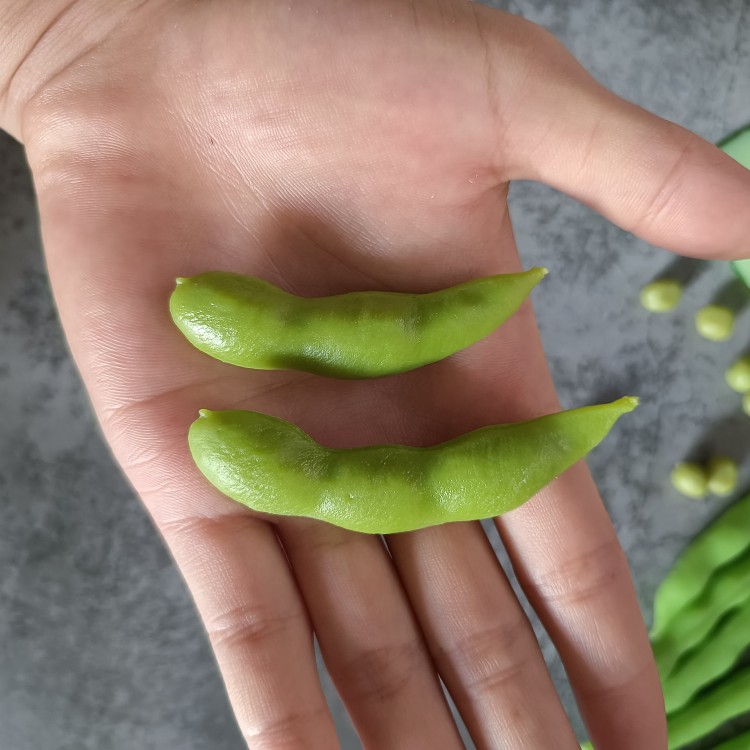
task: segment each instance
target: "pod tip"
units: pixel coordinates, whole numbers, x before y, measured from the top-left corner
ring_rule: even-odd
[[[626,396],[618,400],[626,411],[632,411],[639,405],[640,401],[639,397],[631,396]]]
[[[177,277],[175,280],[175,284],[178,286],[182,284],[187,281],[187,278],[185,277]]]
[[[207,409],[199,409],[199,418],[204,418],[208,417],[211,413],[211,411]]]

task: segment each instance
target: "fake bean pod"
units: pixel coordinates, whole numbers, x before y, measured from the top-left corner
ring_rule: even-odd
[[[677,750],[710,733],[726,722],[750,710],[750,667],[733,674],[706,693],[701,695],[683,709],[668,718],[668,745],[670,750]]]
[[[654,603],[654,617],[650,635],[653,639],[658,638],[668,624],[674,620],[680,611],[700,595],[712,574],[720,567],[750,548],[750,494],[731,506],[699,534],[682,554],[657,590]]]
[[[675,669],[663,681],[662,685],[667,713],[675,712],[683,706],[702,688],[727,673],[750,646],[750,598],[738,608],[730,612],[704,640],[681,660]]]
[[[231,498],[260,512],[316,518],[353,531],[377,534],[403,532],[448,522],[490,518],[516,508],[588,453],[605,437],[619,417],[635,408],[638,399],[623,398],[610,404],[584,407],[520,423],[485,427],[428,448],[399,445],[380,445],[348,449],[330,449],[319,444],[299,428],[273,416],[247,411],[203,411],[189,430],[189,446],[198,468],[215,487]]]
[[[662,632],[659,638],[653,640],[652,645],[658,668],[663,680],[669,675],[679,658],[703,640],[722,616],[735,607],[745,603],[750,597],[750,554],[743,554],[718,570],[700,596],[680,611],[678,615]]]
[[[296,297],[259,278],[223,272],[211,272],[179,280],[169,302],[173,321],[195,347],[214,358],[241,367],[265,370],[299,370],[337,378],[372,378],[403,372],[443,359],[487,336],[515,313],[547,271],[539,267],[526,272],[478,278],[449,288],[424,294],[367,291],[315,298]]]

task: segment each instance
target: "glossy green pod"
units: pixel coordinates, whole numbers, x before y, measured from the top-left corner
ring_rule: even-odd
[[[683,609],[700,596],[711,577],[719,568],[750,549],[750,495],[733,504],[699,534],[680,556],[659,587],[655,595],[653,621],[651,632],[652,639],[657,639],[671,622],[675,620]]]
[[[666,713],[673,713],[688,703],[697,692],[729,671],[737,662],[750,645],[750,597],[737,608],[731,610],[701,642],[680,659],[676,667],[662,682]]]
[[[750,169],[750,126],[742,129],[732,134],[719,143],[718,147],[745,167]],[[736,275],[750,288],[750,259],[746,259],[732,262],[731,266]]]
[[[527,272],[478,278],[450,288],[423,294],[366,291],[316,298],[296,297],[261,279],[222,272],[211,272],[179,280],[170,300],[170,312],[176,325],[194,346],[214,358],[241,367],[265,370],[299,370],[337,378],[372,378],[403,372],[443,359],[487,336],[515,313],[547,270],[535,267]]]
[[[680,658],[703,640],[722,617],[735,607],[742,605],[750,598],[750,554],[742,554],[717,570],[699,596],[684,607],[656,639],[652,639],[652,647],[662,680],[669,676]]]
[[[638,399],[624,398],[612,403],[569,410],[522,423],[484,427],[441,444],[425,448],[400,445],[382,445],[349,449],[329,449],[319,444],[296,426],[275,417],[248,411],[203,411],[189,430],[189,445],[195,463],[208,480],[224,494],[260,512],[314,518],[354,531],[377,534],[403,532],[448,522],[475,520],[496,516],[518,507],[595,447],[606,435],[620,416],[634,409]]]
[[[668,717],[668,750],[677,750],[709,734],[726,722],[750,710],[750,667],[734,673],[707,692],[702,694],[680,711]]]
[[[750,750],[750,730],[740,735],[738,735],[714,747],[713,750]]]

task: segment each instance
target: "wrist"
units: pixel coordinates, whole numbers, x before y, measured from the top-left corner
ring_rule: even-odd
[[[104,42],[110,33],[134,11],[145,4],[146,0],[5,0],[0,6],[0,127],[23,142],[23,115],[26,108],[60,73],[74,65],[91,50]]]

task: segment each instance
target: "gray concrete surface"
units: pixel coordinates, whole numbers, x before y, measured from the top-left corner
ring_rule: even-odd
[[[8,137],[0,137],[0,640],[0,750],[237,750],[243,746],[229,711],[218,674],[186,589],[133,493],[115,467],[97,431],[76,372],[67,353],[46,282],[33,195],[21,148]],[[548,264],[557,280],[537,297],[537,311],[557,384],[566,406],[631,392],[643,396],[644,404],[589,461],[628,555],[646,617],[655,586],[684,544],[726,501],[685,502],[668,488],[669,466],[686,456],[724,452],[744,460],[743,483],[750,483],[750,421],[739,413],[738,398],[724,387],[721,373],[736,353],[750,346],[750,309],[741,313],[739,333],[730,345],[703,342],[692,330],[692,312],[717,294],[731,278],[722,264],[687,264],[695,278],[679,314],[650,318],[636,304],[639,288],[673,262],[670,255],[634,239],[575,202],[538,185],[517,184],[510,197],[519,245],[526,262]],[[519,0],[501,5],[553,30],[601,82],[627,97],[714,140],[750,120],[750,0],[578,0]],[[568,710],[581,728],[561,665],[546,636],[538,629],[543,648]],[[345,749],[360,746],[326,680]]]

